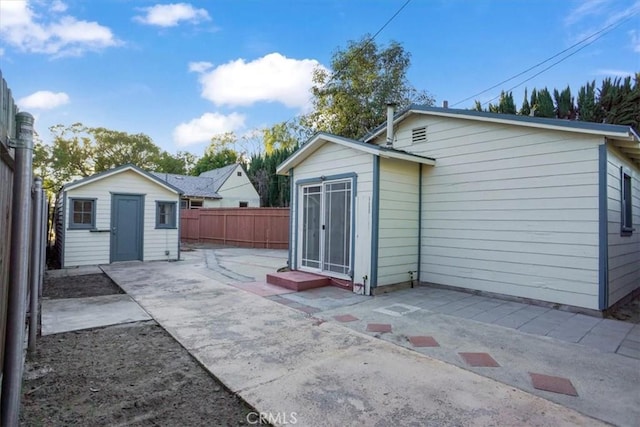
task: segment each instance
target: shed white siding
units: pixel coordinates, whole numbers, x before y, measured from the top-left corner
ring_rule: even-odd
[[[64,210],[65,220],[63,260],[63,267],[86,265],[106,264],[110,262],[110,240],[111,214],[111,193],[136,194],[144,195],[143,261],[178,259],[178,229],[156,229],[156,201],[174,201],[179,204],[178,195],[133,171],[127,170],[83,185],[69,190],[64,193]],[[105,232],[92,232],[88,230],[69,229],[69,201],[73,198],[87,198],[96,199],[95,224],[97,230],[105,230]],[[169,255],[165,255],[165,251],[169,251]]]
[[[418,268],[419,186],[419,164],[399,160],[380,158],[379,214],[378,257],[378,264],[377,287],[407,282],[411,281],[410,271],[417,272]]]
[[[608,305],[610,306],[640,286],[640,170],[612,147],[608,147],[607,158],[607,189],[608,233]],[[632,224],[636,230],[630,235],[621,235],[621,166],[627,168],[631,172],[632,190]]]
[[[594,309],[598,309],[598,144],[603,142],[601,138],[577,135],[570,133],[449,118],[414,116],[400,123],[393,147],[437,159],[436,167],[423,168],[421,281],[548,301]],[[427,140],[412,145],[412,129],[427,126]]]
[[[234,171],[230,175],[217,192],[223,198],[220,200],[209,200],[205,202],[211,207],[239,207],[240,202],[247,202],[249,207],[260,207],[260,197],[242,167],[239,164]]]
[[[354,282],[362,285],[364,276],[370,279],[371,237],[370,222],[366,220],[371,216],[371,203],[373,184],[373,155],[332,143],[325,143],[303,162],[294,168],[293,175],[294,183],[304,180],[350,173],[355,173],[357,177],[356,199],[355,206],[356,211],[355,240],[356,253],[352,261],[354,269]],[[297,243],[301,243],[301,233],[296,233],[298,225],[294,222],[296,218],[301,219],[296,213],[301,201],[292,201],[291,212],[292,223],[291,236],[297,236],[298,242],[292,239],[293,248],[289,248],[296,259],[295,266],[299,269],[299,261],[300,251]],[[299,197],[296,184],[295,199]]]

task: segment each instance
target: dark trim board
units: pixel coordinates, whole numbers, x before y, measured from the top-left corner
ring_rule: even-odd
[[[608,161],[606,144],[599,145],[599,169],[598,173],[599,177],[599,292],[599,310],[605,310],[608,305],[608,212],[607,175],[607,169]]]
[[[377,288],[378,269],[379,229],[380,177],[380,156],[373,156],[373,182],[372,205],[372,210],[371,214],[372,218],[371,225],[371,263],[370,294],[374,293],[373,289]]]

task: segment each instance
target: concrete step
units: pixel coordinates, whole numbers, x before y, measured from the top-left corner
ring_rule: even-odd
[[[331,285],[331,278],[308,273],[296,271],[287,271],[289,272],[273,273],[267,274],[267,283],[278,286],[297,291],[301,291],[309,289],[322,287]]]

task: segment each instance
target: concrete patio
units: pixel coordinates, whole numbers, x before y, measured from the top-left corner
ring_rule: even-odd
[[[113,279],[219,379],[262,412],[297,412],[300,424],[309,426],[322,420],[324,425],[368,424],[389,425],[484,425],[489,424],[594,425],[597,420],[618,425],[634,425],[640,417],[640,361],[637,357],[638,325],[427,287],[418,287],[375,297],[364,297],[332,287],[296,292],[268,285],[261,279],[285,263],[287,252],[226,248],[185,253],[185,260],[177,263],[127,263],[102,267]]]

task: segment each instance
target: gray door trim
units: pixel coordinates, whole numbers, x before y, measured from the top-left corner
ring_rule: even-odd
[[[110,263],[114,262],[115,235],[113,229],[115,225],[116,213],[116,199],[119,197],[125,197],[129,198],[134,197],[139,199],[140,203],[140,211],[137,219],[138,223],[138,234],[137,238],[138,246],[137,251],[139,260],[143,262],[144,234],[144,223],[145,201],[145,194],[117,193],[111,193],[111,214],[110,227],[112,231],[110,234]]]

